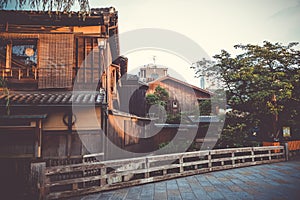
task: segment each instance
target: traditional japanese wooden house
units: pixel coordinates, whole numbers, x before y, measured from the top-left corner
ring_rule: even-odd
[[[137,118],[133,115],[119,112],[115,105],[118,100],[118,82],[122,75],[127,72],[127,60],[119,57],[118,22],[118,12],[112,7],[110,8],[92,9],[90,15],[82,15],[76,12],[67,13],[27,11],[0,11],[0,73],[1,79],[5,80],[9,93],[4,92],[3,87],[0,92],[0,135],[1,189],[12,194],[20,194],[27,190],[30,163],[45,160],[48,165],[68,164],[96,159],[104,159],[109,149],[106,141],[109,140],[121,148],[131,148],[138,143],[138,135],[132,134],[127,136],[124,132],[125,126],[140,133],[135,127],[145,123],[147,119]]]

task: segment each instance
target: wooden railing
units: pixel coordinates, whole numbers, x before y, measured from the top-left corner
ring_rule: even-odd
[[[85,163],[62,166],[46,167],[46,163],[33,163],[31,168],[38,186],[38,199],[55,199],[72,196],[114,189],[141,184],[201,173],[213,171],[253,165],[283,161],[285,160],[285,151],[283,146],[269,146],[267,147],[254,147],[223,149],[202,151],[150,156],[119,160]]]
[[[37,80],[38,76],[38,69],[35,67],[29,67],[25,68],[8,68],[0,69],[0,76],[2,76],[2,78],[7,77],[16,79],[20,80],[24,78],[30,78],[34,80]]]
[[[88,163],[95,162],[101,160],[103,160],[104,153],[96,153],[92,154],[83,155],[69,156],[51,157],[43,157],[43,159],[45,162],[47,167],[60,166],[70,165],[77,164]]]

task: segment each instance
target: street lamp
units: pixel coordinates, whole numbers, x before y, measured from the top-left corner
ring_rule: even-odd
[[[99,56],[98,60],[99,66],[99,72],[98,76],[100,80],[101,78],[101,74],[102,76],[101,72],[104,72],[105,69],[104,68],[105,63],[104,59],[105,61],[104,49],[106,49],[106,38],[98,38],[97,40],[98,44]]]

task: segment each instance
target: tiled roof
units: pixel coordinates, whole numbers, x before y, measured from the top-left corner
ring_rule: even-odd
[[[96,91],[78,91],[74,92],[70,91],[64,92],[27,92],[29,93],[22,92],[18,92],[10,91],[9,98],[9,104],[12,105],[60,105],[83,104],[100,104],[103,102],[104,98],[104,94],[97,93]],[[8,95],[4,94],[3,94],[1,95],[0,96],[0,105],[5,105],[7,100]]]
[[[168,80],[170,80],[186,86],[186,87],[191,88],[195,90],[199,91],[208,95],[213,95],[213,93],[209,91],[198,87],[190,84],[186,82],[182,81],[171,76],[167,75],[168,76],[164,76],[153,81],[148,83],[149,85],[156,82],[162,82]]]

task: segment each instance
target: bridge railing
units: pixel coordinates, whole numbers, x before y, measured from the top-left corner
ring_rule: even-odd
[[[201,151],[141,157],[128,159],[75,164],[70,165],[46,167],[46,163],[33,163],[31,167],[34,176],[38,187],[38,199],[55,199],[114,189],[136,185],[163,180],[184,176],[191,175],[213,171],[253,165],[283,161],[285,160],[285,151],[283,146],[268,146],[266,147],[253,147],[224,149]]]

